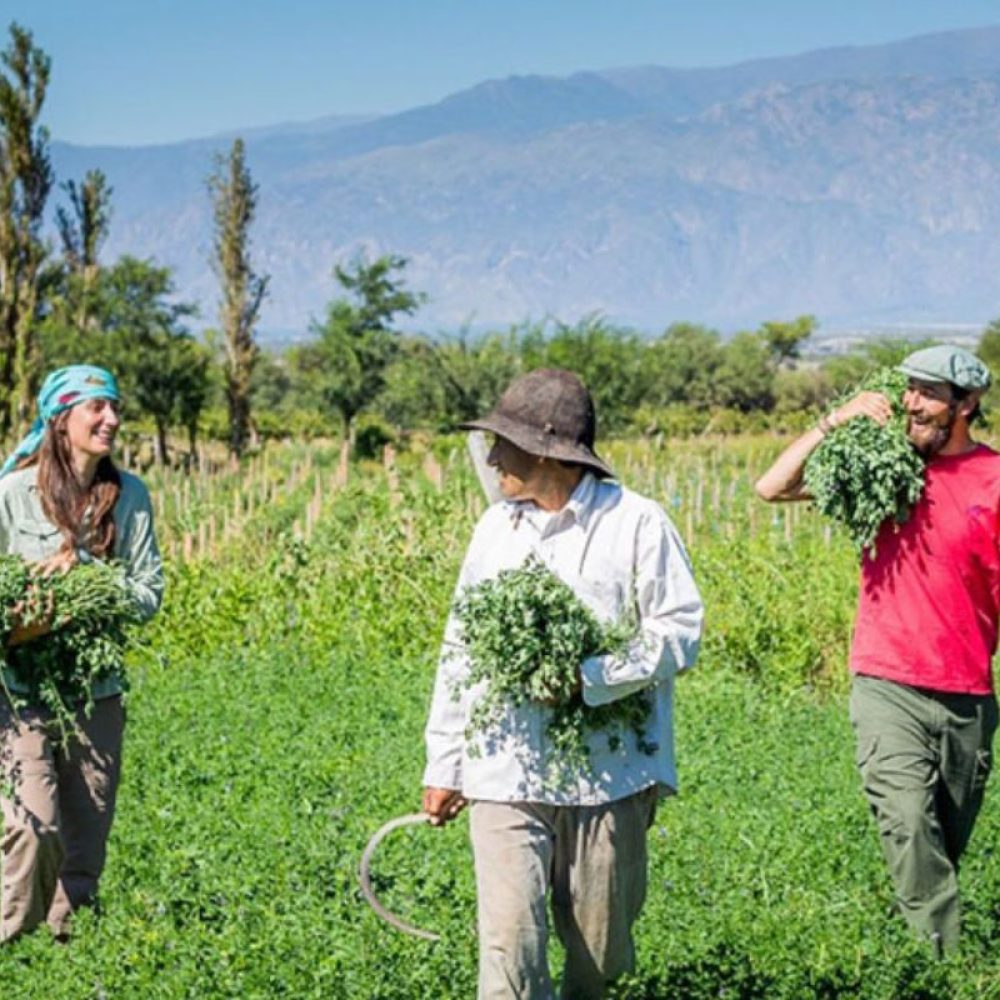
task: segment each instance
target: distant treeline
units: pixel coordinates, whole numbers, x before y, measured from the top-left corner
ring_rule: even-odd
[[[600,433],[681,436],[711,432],[726,434],[757,430],[795,430],[806,425],[875,367],[895,363],[922,344],[900,339],[875,339],[847,353],[818,359],[809,357],[809,339],[817,324],[810,315],[785,322],[766,322],[758,329],[723,338],[717,331],[692,323],[676,323],[654,338],[594,316],[571,326],[552,322],[520,325],[504,332],[435,337],[394,334],[390,352],[363,405],[345,414],[340,405],[341,391],[353,368],[349,342],[337,335],[336,322],[316,326],[317,342],[277,355],[262,355],[255,374],[254,407],[260,429],[268,433],[330,434],[332,420],[351,421],[362,450],[372,452],[378,443],[403,438],[412,430],[447,431],[490,408],[514,375],[540,366],[567,367],[579,373],[595,395]],[[1000,321],[983,330],[979,351],[1000,372]]]

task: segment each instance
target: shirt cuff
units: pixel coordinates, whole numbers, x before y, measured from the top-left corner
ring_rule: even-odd
[[[461,790],[462,786],[461,765],[461,758],[459,754],[455,761],[441,760],[430,762],[426,765],[423,777],[423,786],[437,788],[457,790]]]

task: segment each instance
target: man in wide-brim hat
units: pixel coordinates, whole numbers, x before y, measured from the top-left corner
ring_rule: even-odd
[[[671,708],[674,675],[696,661],[704,612],[683,543],[659,505],[620,486],[594,448],[595,414],[591,396],[575,373],[544,368],[521,376],[508,388],[491,414],[463,426],[496,436],[488,459],[498,472],[503,501],[489,508],[476,526],[458,581],[459,592],[537,557],[566,583],[601,621],[616,621],[632,615],[638,634],[623,654],[592,656],[577,666],[584,705],[597,707],[642,692],[651,707],[644,734],[616,730],[617,741],[597,729],[588,740],[589,759],[569,781],[553,786],[544,781],[551,750],[544,736],[554,705],[530,699],[510,708],[511,723],[501,739],[467,741],[465,735],[475,694],[462,683],[469,669],[455,615],[449,619],[426,732],[427,750],[423,803],[435,824],[444,824],[471,802],[471,834],[476,868],[480,949],[479,998],[549,998],[552,994],[547,958],[546,899],[551,896],[554,924],[567,955],[560,995],[575,998],[597,997],[634,963],[632,927],[644,901],[647,869],[646,836],[658,799],[676,790]]]

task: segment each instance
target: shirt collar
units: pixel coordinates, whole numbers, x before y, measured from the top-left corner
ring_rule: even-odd
[[[38,462],[21,470],[19,474],[23,477],[23,488],[26,492],[33,493],[39,492],[37,483],[38,475]]]
[[[596,504],[597,494],[597,479],[591,472],[585,472],[572,494],[564,510],[571,510],[575,521],[585,528],[588,520]]]
[[[511,504],[511,518],[518,522],[523,516],[539,530],[543,530],[552,519],[566,520],[570,519],[585,529],[597,501],[597,479],[591,472],[585,472],[564,507],[557,511],[549,512],[543,511],[531,501],[518,501]]]

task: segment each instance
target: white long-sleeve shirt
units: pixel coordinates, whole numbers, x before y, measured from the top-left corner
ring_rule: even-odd
[[[617,800],[657,783],[666,794],[677,787],[672,718],[672,697],[674,674],[695,664],[701,634],[703,607],[682,542],[666,513],[654,502],[609,481],[599,481],[588,472],[561,511],[548,513],[529,502],[501,502],[489,508],[476,526],[458,580],[457,592],[521,565],[533,554],[563,580],[602,622],[616,621],[633,612],[640,632],[625,654],[593,656],[581,665],[584,704],[600,706],[648,687],[651,707],[643,738],[656,749],[645,753],[631,729],[618,730],[620,745],[613,751],[606,733],[594,732],[589,739],[589,768],[568,783],[546,781],[547,727],[552,713],[540,703],[526,702],[508,709],[507,719],[487,738],[477,736],[473,754],[464,736],[470,709],[482,686],[465,687],[469,664],[462,647],[460,627],[453,613],[448,619],[426,732],[427,759],[424,786],[461,790],[466,798],[496,801],[534,801],[562,805],[594,805]]]

